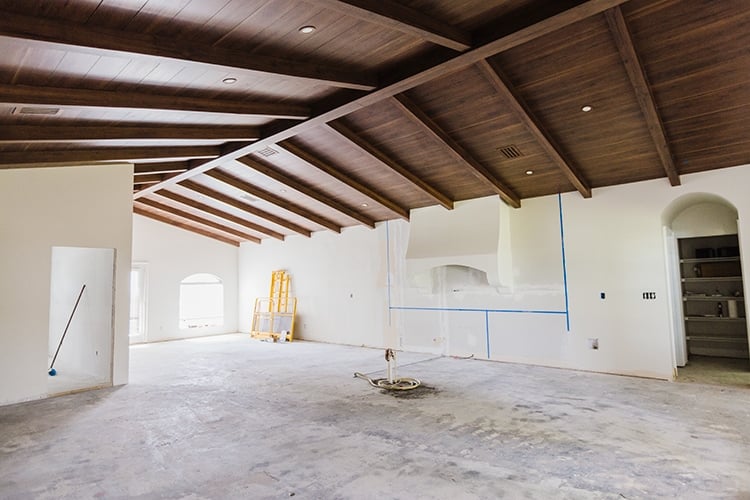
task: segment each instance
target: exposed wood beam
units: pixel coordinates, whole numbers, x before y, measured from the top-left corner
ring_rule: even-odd
[[[133,183],[135,185],[147,184],[151,184],[161,182],[164,178],[163,174],[148,174],[146,175],[135,175]]]
[[[167,159],[192,158],[213,158],[220,154],[220,147],[210,146],[184,146],[180,147],[131,147],[109,148],[77,149],[48,150],[38,151],[0,152],[0,169],[17,168],[24,168],[30,165],[39,165],[54,166],[105,161],[127,161],[162,158]]]
[[[213,189],[209,188],[190,180],[182,182],[180,185],[197,193],[213,199],[258,217],[307,237],[311,237],[311,231],[299,225],[284,219],[283,218],[249,205]]]
[[[161,173],[178,173],[186,171],[190,168],[188,162],[182,161],[184,162],[168,162],[146,163],[139,163],[134,165],[134,175],[138,176],[141,175],[145,175]]]
[[[188,224],[179,222],[167,217],[155,213],[135,205],[133,206],[133,212],[137,214],[160,222],[180,228],[184,230],[210,238],[235,246],[239,246],[239,242],[235,240],[221,236],[209,231],[206,231]]]
[[[452,58],[424,69],[419,69],[407,76],[386,84],[379,89],[337,105],[302,122],[280,129],[245,147],[205,163],[193,170],[180,174],[174,178],[154,186],[150,186],[134,194],[135,198],[146,195],[173,183],[179,182],[219,166],[228,160],[236,159],[280,142],[376,103],[448,74],[461,70],[489,57],[533,40],[582,20],[601,13],[610,8],[624,3],[629,0],[590,0],[579,2],[574,6],[544,19],[535,19],[525,16],[514,20],[517,25],[506,24],[496,38],[474,49],[469,50]]]
[[[167,190],[157,191],[156,194],[190,207],[226,220],[282,241],[284,240],[284,235],[280,233],[263,226],[236,216],[190,198]]]
[[[277,145],[307,163],[367,197],[395,214],[405,220],[409,221],[409,211],[397,203],[371,188],[350,177],[331,165],[290,141],[286,141]]]
[[[469,34],[451,25],[442,22],[422,12],[391,0],[316,0],[316,4],[321,4],[332,10],[373,23],[386,28],[409,34],[433,43],[458,51],[463,51],[471,47],[471,38]]]
[[[469,173],[491,188],[511,207],[520,208],[520,199],[516,193],[502,182],[484,165],[477,160],[462,146],[451,137],[419,107],[404,95],[399,95],[394,98],[394,101],[409,119],[436,140],[455,161],[464,166]]]
[[[198,140],[244,141],[258,139],[260,135],[259,127],[211,126],[179,126],[167,125],[155,126],[147,124],[133,124],[125,126],[100,126],[46,125],[16,125],[0,128],[0,143],[7,142],[64,142],[108,140]]]
[[[260,54],[249,55],[247,50],[230,50],[204,44],[190,43],[183,39],[132,32],[125,34],[120,30],[105,29],[38,17],[26,16],[5,11],[0,18],[0,35],[21,39],[78,47],[78,49],[100,55],[105,51],[133,54],[225,67],[230,70],[246,70],[307,80],[312,83],[359,90],[370,90],[378,86],[375,78],[363,72],[343,70],[303,60],[294,60]]]
[[[605,12],[605,16],[614,40],[619,52],[644,117],[664,170],[672,186],[681,185],[679,174],[674,162],[664,127],[657,108],[651,87],[644,69],[636,50],[629,30],[623,15],[619,7],[615,7]]]
[[[365,139],[355,133],[341,122],[329,122],[328,127],[347,140],[361,151],[375,159],[383,165],[389,168],[430,198],[435,202],[450,210],[453,209],[453,200],[447,195],[428,183],[418,176],[384,153]]]
[[[255,236],[249,234],[223,225],[176,208],[170,206],[148,198],[142,198],[136,202],[171,214],[178,217],[203,225],[210,227],[219,231],[233,235],[247,241],[251,241],[258,244],[262,241]]]
[[[565,155],[542,124],[537,118],[500,68],[494,61],[480,61],[478,65],[496,90],[502,97],[538,143],[556,165],[584,198],[590,198],[592,194],[590,186],[579,171]]]
[[[234,187],[257,198],[261,199],[268,202],[326,228],[338,233],[341,233],[341,226],[292,202],[265,190],[252,185],[232,175],[217,169],[214,169],[204,174],[214,179]]]
[[[258,172],[307,196],[338,211],[339,212],[372,228],[375,228],[375,221],[371,218],[352,208],[347,206],[328,196],[312,188],[306,184],[298,180],[283,174],[271,167],[249,157],[241,157],[237,161]]]
[[[309,107],[294,104],[276,103],[252,102],[215,98],[203,98],[134,92],[82,89],[0,84],[0,98],[2,102],[22,104],[57,106],[70,106],[185,111],[190,112],[249,115],[279,119],[303,120],[311,116]]]

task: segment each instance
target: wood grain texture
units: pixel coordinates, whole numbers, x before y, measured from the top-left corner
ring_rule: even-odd
[[[386,28],[400,31],[457,51],[463,51],[471,47],[471,35],[453,26],[431,17],[420,11],[391,0],[317,0],[317,2],[333,10],[368,21]]]
[[[74,46],[97,54],[97,51],[109,51],[114,55],[125,53],[221,66],[229,69],[241,69],[295,78],[299,78],[315,83],[338,87],[362,90],[371,90],[377,86],[377,80],[365,72],[348,72],[341,69],[299,60],[256,54],[249,58],[245,52],[202,45],[193,45],[184,40],[179,40],[140,33],[130,32],[124,37],[122,31],[93,27],[84,28],[83,26],[44,18],[36,18],[6,12],[0,19],[0,35],[27,40]]]
[[[287,103],[259,102],[250,102],[234,99],[209,98],[117,90],[105,90],[41,86],[0,84],[0,98],[3,102],[58,106],[79,106],[109,108],[121,108],[159,110],[169,110],[240,115],[252,115],[270,118],[287,119],[307,119],[310,115],[310,110],[307,106]]]
[[[625,20],[618,6],[605,12],[605,16],[639,103],[665,172],[672,186],[680,185],[680,178],[672,156],[662,121],[659,115],[649,82],[635,47]]]
[[[282,241],[284,240],[284,235],[271,229],[215,208],[209,205],[195,200],[189,197],[185,196],[167,190],[163,190],[156,193],[158,195],[186,206],[191,207],[197,210],[220,218],[260,233]]]
[[[504,97],[510,108],[514,110],[516,115],[534,137],[538,144],[544,149],[546,153],[581,194],[585,198],[591,198],[591,189],[588,183],[582,176],[577,169],[565,156],[550,134],[536,117],[520,95],[514,88],[495,61],[481,61],[478,65],[483,71],[498,93]]]
[[[258,244],[262,241],[253,235],[215,222],[188,212],[173,207],[159,202],[150,198],[141,198],[136,203],[148,206],[171,214],[180,218],[206,226],[211,228],[240,238],[244,241],[251,241]]]
[[[449,154],[472,175],[489,186],[509,205],[515,208],[520,208],[520,198],[483,165],[476,160],[469,152],[454,140],[413,102],[404,95],[399,95],[394,98],[406,115],[412,120],[432,135],[434,139],[444,146],[445,151]]]
[[[329,122],[328,127],[335,132],[365,153],[374,158],[381,164],[397,173],[401,178],[420,190],[428,196],[435,202],[450,210],[453,210],[453,200],[433,186],[387,155],[365,139],[354,132],[341,122]]]
[[[307,237],[311,237],[311,231],[303,227],[288,221],[281,217],[249,205],[213,189],[209,188],[190,180],[183,181],[180,185],[196,193],[236,208],[260,218],[264,219],[275,224]]]
[[[69,164],[76,164],[107,161],[124,161],[148,159],[212,158],[220,154],[219,148],[211,146],[200,146],[198,147],[173,147],[169,148],[157,147],[109,148],[31,151],[19,152],[0,152],[0,169],[15,168],[22,168],[27,165],[38,165],[55,166]]]
[[[286,175],[275,169],[265,164],[250,157],[241,157],[237,161],[254,170],[262,174],[275,180],[280,183],[308,196],[371,228],[375,228],[375,222],[373,219],[325,194],[294,178]]]
[[[398,205],[398,204],[384,195],[345,174],[339,170],[290,141],[286,141],[278,145],[293,155],[297,157],[340,182],[361,193],[368,198],[386,208],[398,216],[405,220],[409,220],[409,213],[407,209]]]
[[[282,197],[247,183],[240,179],[218,169],[214,169],[205,174],[212,178],[236,188],[247,194],[266,201],[338,233],[341,233],[341,227],[333,222],[300,206],[290,202]]]
[[[175,227],[234,246],[239,246],[240,242],[237,240],[223,236],[214,232],[202,229],[190,224],[182,222],[173,217],[162,215],[151,209],[144,208],[136,202],[133,207],[133,211],[134,213]]]
[[[165,125],[155,126],[148,124],[135,124],[126,126],[35,125],[17,125],[13,127],[0,128],[0,142],[44,142],[48,143],[61,142],[73,142],[111,140],[204,140],[245,141],[258,139],[261,131],[256,127],[239,127],[181,126]]]

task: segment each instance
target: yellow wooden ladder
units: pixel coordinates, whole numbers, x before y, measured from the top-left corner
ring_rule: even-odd
[[[297,301],[294,297],[289,298],[291,280],[291,276],[283,270],[272,271],[269,293],[268,298],[257,298],[254,307],[251,334],[252,338],[269,339],[284,342],[293,340]]]

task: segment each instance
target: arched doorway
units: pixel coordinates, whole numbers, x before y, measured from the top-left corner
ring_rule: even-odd
[[[670,279],[675,373],[680,378],[693,374],[702,377],[712,371],[708,381],[718,381],[719,372],[734,372],[750,373],[746,311],[743,275],[738,232],[738,214],[735,206],[721,197],[707,193],[692,193],[679,198],[671,203],[663,213]]]

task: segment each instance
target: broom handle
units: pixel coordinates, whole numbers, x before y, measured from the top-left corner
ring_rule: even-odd
[[[65,328],[63,334],[59,343],[51,364],[50,369],[54,368],[53,367],[64,339],[80,301],[85,288],[87,284],[84,284],[81,289]]]

